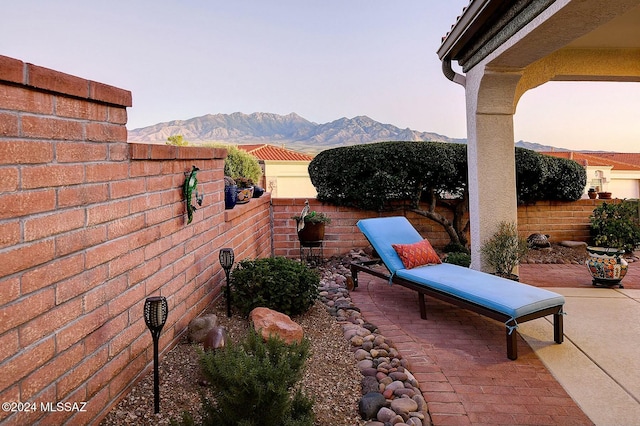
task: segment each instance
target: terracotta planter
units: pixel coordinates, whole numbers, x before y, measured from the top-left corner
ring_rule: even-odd
[[[590,257],[585,262],[593,278],[592,284],[596,286],[607,286],[618,285],[622,286],[620,283],[626,274],[628,269],[628,264],[622,256],[624,254],[624,250],[614,248],[594,247],[590,246],[586,248]]]
[[[589,198],[592,199],[596,199],[598,195],[597,192],[593,191],[589,191],[588,194]]]
[[[612,197],[612,193],[610,192],[598,192],[598,198],[601,199],[611,199]]]
[[[319,223],[306,223],[303,229],[298,232],[298,236],[301,243],[312,243],[319,242],[324,240],[325,230],[325,225],[324,221]]]

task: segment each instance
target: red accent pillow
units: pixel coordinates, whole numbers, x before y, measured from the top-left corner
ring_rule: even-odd
[[[400,258],[406,269],[410,269],[427,264],[438,264],[442,263],[438,255],[426,238],[422,241],[411,244],[392,244],[392,246]]]

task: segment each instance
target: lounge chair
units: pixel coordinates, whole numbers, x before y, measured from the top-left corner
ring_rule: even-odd
[[[354,262],[350,265],[355,289],[358,284],[357,273],[361,271],[389,280],[390,284],[395,283],[418,292],[421,318],[426,320],[425,294],[505,323],[506,329],[507,355],[510,360],[517,360],[517,328],[519,323],[551,315],[554,320],[554,341],[559,344],[563,342],[563,306],[565,301],[563,296],[547,290],[456,265],[444,263],[419,266],[408,269],[392,245],[411,245],[425,241],[405,217],[386,217],[360,220],[357,224],[376,252],[380,259],[366,262]],[[372,268],[373,264],[382,262],[389,273]]]

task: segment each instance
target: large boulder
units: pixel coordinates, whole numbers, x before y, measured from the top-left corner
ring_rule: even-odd
[[[203,343],[209,333],[217,324],[217,316],[213,314],[210,314],[195,318],[188,324],[188,340],[193,343]]]
[[[249,317],[253,324],[255,330],[261,333],[264,340],[268,339],[271,335],[279,337],[288,344],[295,342],[301,342],[303,338],[303,330],[301,326],[293,321],[288,315],[263,307],[259,307],[252,310]]]

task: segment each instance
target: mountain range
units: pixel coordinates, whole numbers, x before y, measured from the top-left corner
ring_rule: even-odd
[[[334,147],[385,141],[427,141],[461,143],[466,143],[466,139],[457,139],[431,132],[421,132],[407,128],[402,129],[390,124],[383,124],[365,116],[359,116],[352,118],[342,118],[323,124],[314,123],[294,113],[283,115],[259,112],[248,114],[238,112],[230,114],[210,114],[185,120],[176,120],[128,131],[128,140],[132,142],[157,143],[165,143],[169,136],[182,135],[184,139],[192,143],[217,142],[242,144],[265,143],[285,145],[289,148],[303,152],[314,153]],[[520,141],[515,145],[536,150],[563,150],[530,142]]]

